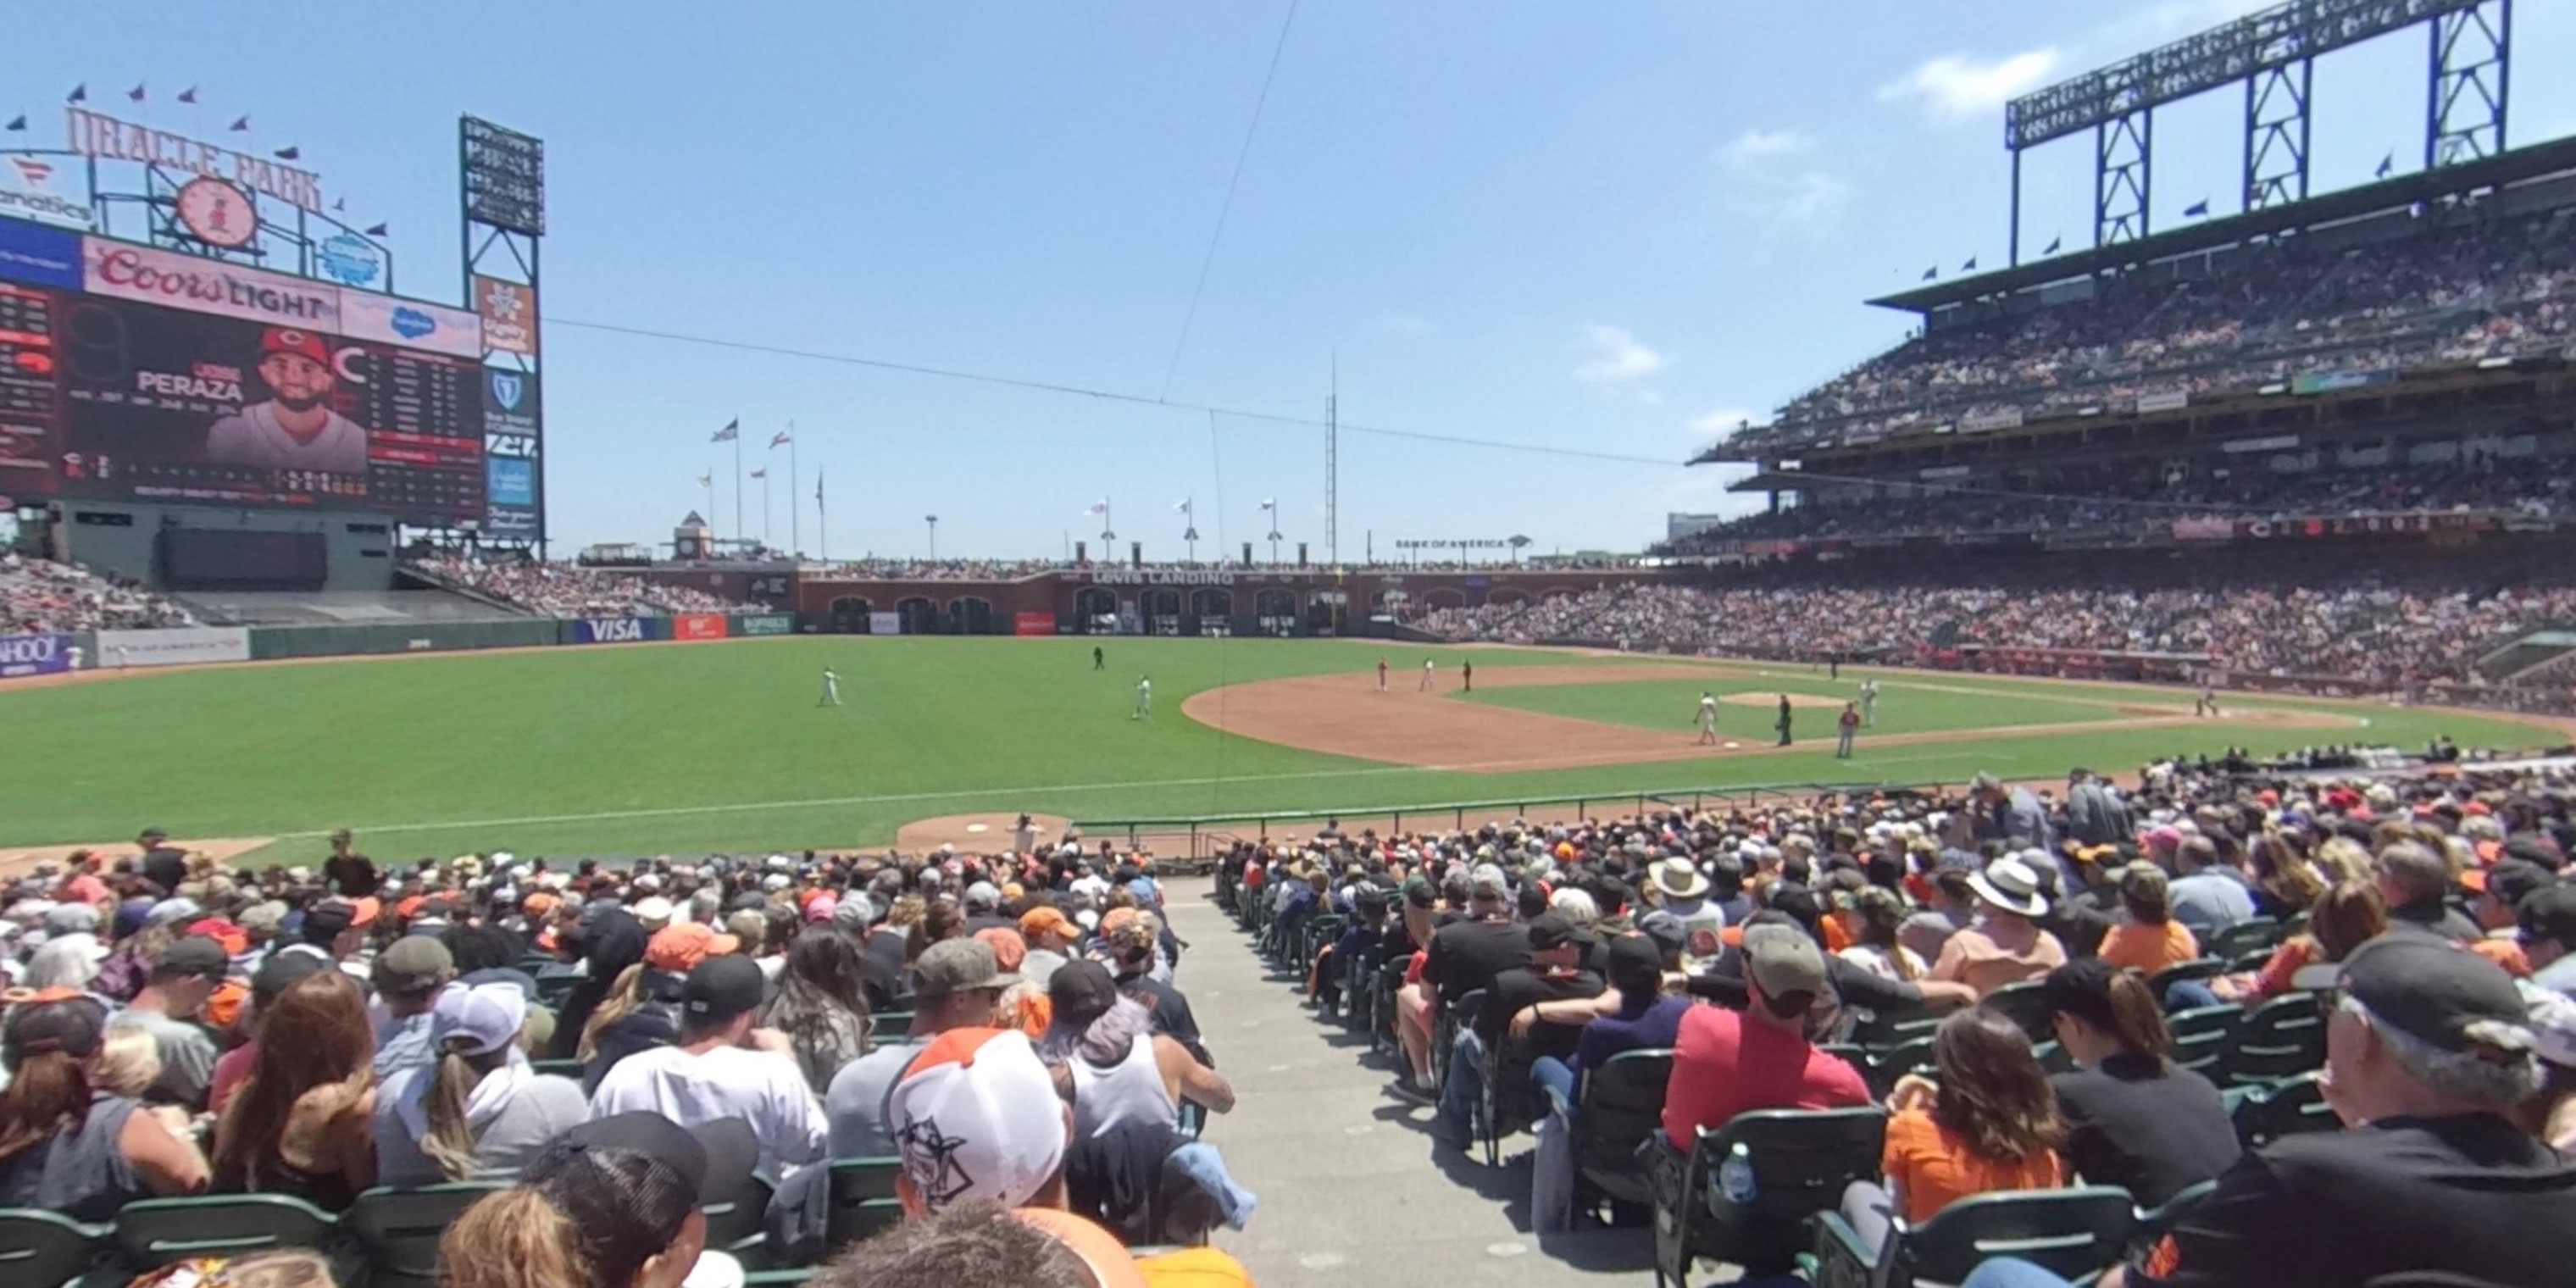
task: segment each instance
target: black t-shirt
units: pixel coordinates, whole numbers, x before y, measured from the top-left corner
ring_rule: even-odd
[[[2070,1134],[2065,1156],[2086,1182],[2126,1188],[2144,1207],[2160,1206],[2183,1189],[2218,1176],[2241,1155],[2241,1146],[2219,1091],[2201,1075],[2149,1057],[2114,1056],[2097,1067],[2055,1075],[2051,1081]]]
[[[156,846],[141,856],[139,866],[144,876],[160,887],[165,897],[172,896],[187,877],[184,851],[166,846]]]
[[[863,971],[871,1011],[901,1010],[909,997],[905,956],[908,935],[903,930],[881,927],[869,935],[864,946]]]
[[[1503,971],[1528,965],[1532,954],[1527,927],[1511,922],[1459,921],[1436,931],[1429,949],[1423,979],[1438,989],[1438,1002],[1445,1008],[1475,990],[1488,988]]]
[[[2576,1164],[2495,1114],[2469,1114],[2434,1119],[2396,1118],[2345,1131],[2293,1135],[2244,1157],[2222,1175],[2216,1195],[2182,1220],[2173,1235],[2179,1260],[2173,1272],[2159,1278],[2133,1274],[2129,1282],[2189,1288],[2348,1288],[2399,1271],[2437,1271],[2496,1286],[2564,1284],[2576,1273]]]
[[[1189,1003],[1178,989],[1141,974],[1118,977],[1115,982],[1119,992],[1146,1004],[1152,1015],[1152,1031],[1173,1037],[1204,1064],[1214,1066],[1203,1045],[1202,1036]]]
[[[1524,967],[1503,971],[1490,987],[1474,1027],[1490,1048],[1506,1030],[1512,1015],[1539,1002],[1599,996],[1607,987],[1599,976],[1583,969],[1561,974]],[[1581,1032],[1581,1025],[1539,1023],[1530,1028],[1526,1056],[1530,1059],[1542,1054],[1570,1060]]]
[[[367,857],[358,855],[335,856],[324,862],[323,871],[327,884],[340,896],[351,899],[373,897],[381,884],[376,868]]]

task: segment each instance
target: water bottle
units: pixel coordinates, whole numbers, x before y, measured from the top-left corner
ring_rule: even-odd
[[[1754,1170],[1746,1145],[1739,1142],[1734,1144],[1719,1168],[1718,1178],[1721,1191],[1729,1202],[1739,1207],[1751,1205],[1756,1197],[1756,1183]]]

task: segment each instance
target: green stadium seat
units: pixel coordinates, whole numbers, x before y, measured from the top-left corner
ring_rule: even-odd
[[[2244,1009],[2231,1003],[2176,1012],[2165,1017],[2174,1041],[2172,1058],[2177,1065],[2217,1081],[2222,1063],[2245,1015]]]
[[[1759,1111],[1739,1115],[1717,1131],[1699,1130],[1687,1155],[1676,1149],[1659,1129],[1651,1133],[1644,1151],[1654,1204],[1655,1277],[1658,1288],[1687,1288],[1690,1268],[1702,1258],[1743,1266],[1747,1276],[1784,1273],[1796,1263],[1807,1219],[1833,1208],[1852,1181],[1878,1176],[1887,1115],[1882,1108],[1866,1107],[1831,1111]],[[1721,1177],[1731,1160],[1742,1170],[1732,1193]]]
[[[707,1223],[706,1247],[731,1253],[750,1267],[765,1265],[766,1252],[765,1215],[773,1190],[773,1182],[755,1174],[735,1193],[723,1199],[702,1204]]]
[[[1982,998],[1979,1005],[2011,1018],[2034,1044],[2054,1038],[2053,1016],[2045,1000],[2042,983],[2037,980],[2027,980],[1998,989]]]
[[[2276,919],[2268,917],[2256,917],[2228,927],[2213,934],[2201,947],[2205,954],[2224,959],[2235,959],[2254,952],[2268,953],[2287,937],[2288,928]]]
[[[366,1255],[369,1288],[433,1288],[439,1281],[439,1242],[447,1227],[484,1196],[508,1187],[497,1182],[463,1182],[412,1188],[381,1187],[364,1192],[341,1218],[341,1226],[355,1237]]]
[[[1621,1203],[1646,1204],[1652,1201],[1651,1181],[1637,1159],[1639,1148],[1661,1129],[1661,1115],[1672,1063],[1670,1050],[1633,1050],[1620,1053],[1584,1076],[1574,1122],[1574,1151],[1577,1174],[1599,1194]]]
[[[2238,1083],[2272,1083],[2321,1068],[2325,1058],[2325,1026],[2316,995],[2302,992],[2287,994],[2261,1005],[2245,1015],[2220,1065],[2226,1080]]]
[[[2180,983],[2204,981],[2226,973],[2228,966],[2225,960],[2218,956],[2204,956],[2190,960],[2176,963],[2156,972],[2149,982],[2160,999],[2175,985]]]
[[[836,1250],[866,1238],[902,1220],[902,1213],[895,1189],[903,1168],[898,1157],[834,1160],[830,1165],[826,1247]]]
[[[2053,1190],[1991,1192],[1959,1199],[1918,1227],[1899,1222],[1887,1248],[1865,1249],[1853,1229],[1830,1207],[1816,1216],[1814,1288],[1924,1288],[1959,1284],[1987,1258],[2009,1256],[2029,1261],[2074,1282],[2086,1282],[2121,1259],[2138,1218],[2126,1190],[2100,1186]]]
[[[564,1077],[579,1081],[585,1076],[583,1062],[577,1059],[556,1059],[534,1060],[529,1063],[535,1073]]]
[[[0,1283],[37,1288],[60,1288],[87,1274],[106,1251],[107,1227],[82,1224],[54,1212],[34,1209],[0,1209]]]
[[[234,1256],[280,1248],[328,1249],[338,1228],[334,1216],[294,1197],[268,1194],[233,1194],[136,1200],[117,1211],[111,1234],[119,1257],[125,1265],[139,1271],[198,1256]]]

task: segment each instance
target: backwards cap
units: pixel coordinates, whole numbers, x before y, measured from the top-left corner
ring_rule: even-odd
[[[1026,1035],[993,1028],[962,1028],[939,1035],[917,1055],[887,1095],[885,1118],[903,1164],[899,1192],[906,1210],[919,1216],[965,1200],[987,1199],[1012,1208],[1025,1203],[1062,1169],[1067,1143],[1064,1102]]]

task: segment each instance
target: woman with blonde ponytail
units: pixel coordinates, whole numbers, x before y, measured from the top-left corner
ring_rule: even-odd
[[[192,1143],[173,1136],[156,1116],[100,1085],[97,1066],[106,1035],[107,1010],[99,1000],[69,989],[42,989],[11,1007],[0,1027],[0,1064],[10,1075],[5,1090],[0,1090],[0,1207],[48,1209],[81,1221],[104,1221],[129,1199],[191,1193],[206,1186],[207,1165]]]
[[[438,1057],[432,1065],[402,1070],[389,1079],[378,1098],[374,1125],[380,1184],[419,1185],[448,1181],[513,1179],[552,1140],[588,1118],[587,1101],[579,1085],[570,1079],[535,1074],[522,1053],[521,1038],[528,1007],[526,993],[514,982],[447,988],[433,1008],[430,1041]]]

